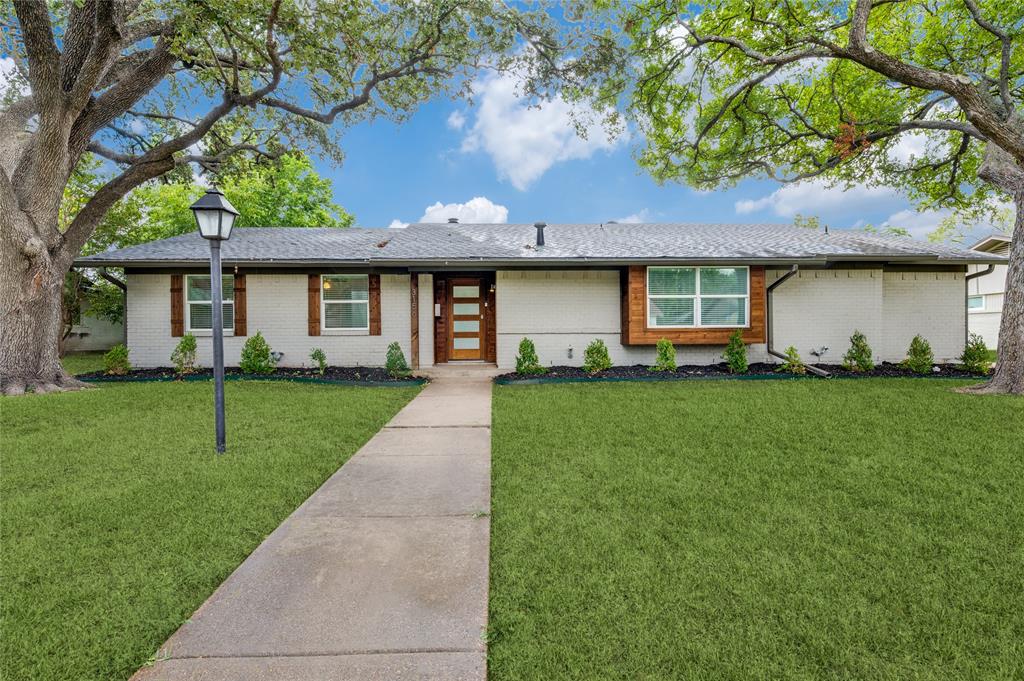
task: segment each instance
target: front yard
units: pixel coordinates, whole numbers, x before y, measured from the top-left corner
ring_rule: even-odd
[[[4,631],[0,651],[0,677],[7,679],[127,679],[264,538],[417,392],[417,388],[352,388],[284,383],[230,382],[226,385],[228,454],[214,455],[211,382],[108,385],[77,393],[3,399],[1,419],[3,464],[0,491]]]
[[[965,396],[950,391],[960,381],[900,379],[513,386],[495,387],[494,410],[489,667],[492,679],[879,679],[1022,678],[1024,666],[1024,401],[1018,398]]]

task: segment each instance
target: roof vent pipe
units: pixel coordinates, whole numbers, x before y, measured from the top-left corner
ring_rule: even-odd
[[[536,222],[535,225],[537,231],[536,236],[536,246],[540,247],[545,245],[544,234],[544,229],[546,226],[546,222]]]
[[[460,220],[456,217],[449,217],[447,221],[450,224],[458,224]]]

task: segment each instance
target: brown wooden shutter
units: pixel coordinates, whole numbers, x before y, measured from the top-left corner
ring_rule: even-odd
[[[179,274],[173,274],[170,278],[170,310],[171,332],[172,337],[180,337],[184,335],[184,305],[183,282],[183,275]]]
[[[308,336],[319,336],[321,324],[320,319],[320,287],[321,283],[319,274],[308,274]]]
[[[246,304],[247,300],[246,291],[246,274],[234,274],[234,336],[247,336],[247,313]]]
[[[380,288],[380,274],[369,274],[369,335],[373,336],[377,336],[381,335]]]

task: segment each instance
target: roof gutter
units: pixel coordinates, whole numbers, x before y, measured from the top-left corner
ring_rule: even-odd
[[[767,287],[766,292],[767,301],[766,320],[767,353],[771,356],[784,360],[788,359],[785,355],[779,352],[774,349],[773,306],[773,291],[786,281],[797,274],[799,270],[799,264],[793,264],[788,272]],[[818,376],[827,378],[832,375],[828,372],[812,365],[805,365],[808,371]]]

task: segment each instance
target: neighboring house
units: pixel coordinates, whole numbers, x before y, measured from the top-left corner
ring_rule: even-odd
[[[73,326],[70,333],[64,342],[64,352],[99,351],[105,351],[118,344],[126,343],[124,324],[116,324],[108,320],[90,315],[88,306],[83,306],[79,321]]]
[[[838,364],[854,329],[866,334],[879,360],[900,361],[915,333],[928,338],[938,361],[951,361],[961,353],[966,339],[965,274],[969,265],[1006,262],[999,256],[904,239],[847,231],[820,232],[780,225],[642,224],[414,224],[405,229],[239,228],[223,246],[226,362],[237,365],[245,338],[260,329],[285,366],[310,365],[310,349],[320,346],[335,365],[382,365],[388,343],[397,341],[414,367],[463,360],[492,362],[511,370],[521,338],[533,338],[542,363],[581,365],[585,348],[595,337],[605,341],[615,364],[654,363],[656,341],[664,337],[676,344],[679,364],[716,364],[729,335],[738,327],[750,348],[750,361],[774,361],[770,353],[795,345],[805,358],[827,346],[822,362]],[[197,234],[189,234],[79,259],[79,267],[125,267],[127,286],[127,337],[134,366],[167,366],[174,346],[185,332],[209,336],[211,318],[208,244]],[[211,343],[200,342],[200,362],[211,362]]]
[[[993,272],[972,278],[968,283],[967,307],[968,311],[968,328],[970,332],[981,335],[990,349],[997,347],[1007,272],[1007,264],[995,264]],[[982,253],[1008,257],[1010,249],[1011,236],[999,234],[986,237],[970,248]],[[987,271],[987,265],[969,265],[968,271],[972,274]]]

